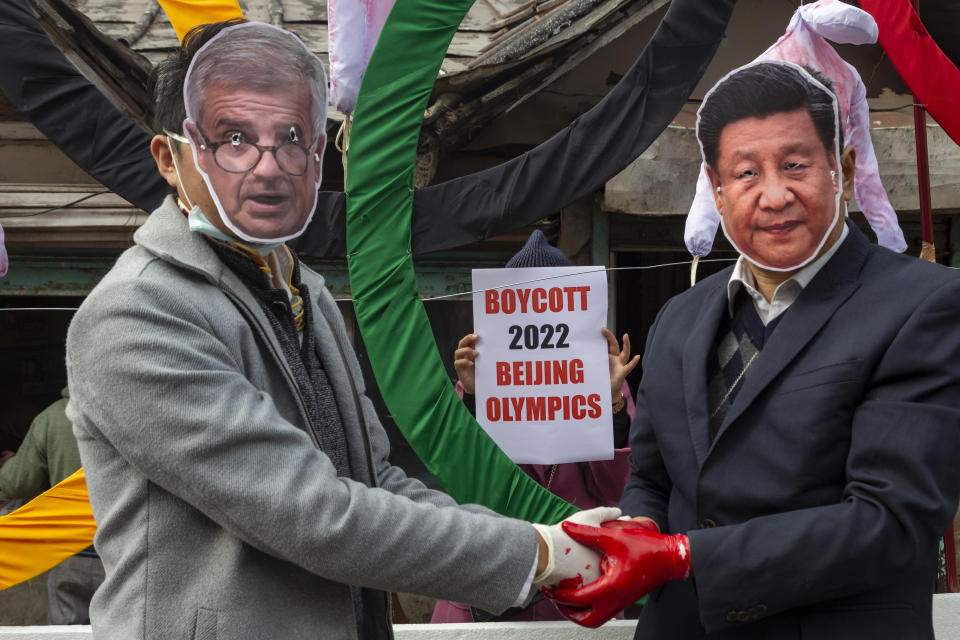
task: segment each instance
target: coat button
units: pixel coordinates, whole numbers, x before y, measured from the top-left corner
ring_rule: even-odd
[[[717,523],[713,520],[708,518],[700,521],[700,528],[705,529],[717,527]]]
[[[738,620],[738,612],[736,611],[731,611],[727,613],[725,618],[727,622],[737,622]]]
[[[737,617],[738,621],[742,622],[746,622],[750,620],[751,620],[751,618],[750,614],[745,611],[742,611],[738,612]]]

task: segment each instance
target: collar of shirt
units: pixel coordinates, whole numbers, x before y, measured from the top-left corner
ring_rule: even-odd
[[[756,289],[756,281],[747,261],[741,254],[727,283],[728,310],[732,318],[734,311],[734,302],[737,294],[742,286],[752,298],[758,315],[765,326],[788,309],[814,277],[837,251],[850,232],[844,223],[840,238],[820,257],[791,276],[777,287],[770,302]]]

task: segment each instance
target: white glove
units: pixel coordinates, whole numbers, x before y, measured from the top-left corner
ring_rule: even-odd
[[[548,547],[548,562],[543,572],[534,577],[534,586],[554,585],[568,578],[579,578],[579,586],[593,581],[601,576],[600,567],[601,552],[575,541],[562,530],[561,523],[553,525],[534,524]],[[565,520],[598,528],[602,522],[616,519],[621,516],[621,509],[614,507],[599,507],[578,512]]]

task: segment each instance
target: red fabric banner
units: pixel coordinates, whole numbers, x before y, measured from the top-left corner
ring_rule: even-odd
[[[879,41],[919,103],[923,104],[928,112],[951,138],[960,145],[960,71],[939,47],[924,26],[909,0],[860,0],[860,6],[874,17],[879,27]]]

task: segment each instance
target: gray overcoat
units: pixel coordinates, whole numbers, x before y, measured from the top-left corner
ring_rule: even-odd
[[[389,441],[364,390],[364,381],[337,308],[318,274],[304,267],[301,275],[312,294],[314,328],[320,357],[333,386],[346,433],[354,479],[340,478],[313,438],[291,373],[258,302],[187,222],[172,198],[166,200],[134,236],[135,242],[81,306],[70,327],[66,346],[70,399],[67,412],[77,437],[98,530],[94,541],[108,573],[90,608],[96,639],[354,639],[356,635],[349,585],[409,592],[471,603],[496,612],[513,605],[532,567],[537,548],[534,527],[479,508],[460,508],[447,495],[428,489],[388,462]]]

